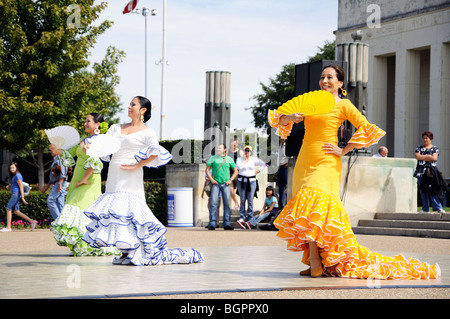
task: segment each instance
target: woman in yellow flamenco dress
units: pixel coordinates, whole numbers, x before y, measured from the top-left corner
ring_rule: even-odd
[[[358,244],[352,230],[347,213],[339,197],[340,175],[342,166],[341,157],[355,148],[367,147],[378,142],[386,133],[368,121],[348,99],[341,99],[339,95],[344,82],[344,72],[340,67],[332,65],[323,69],[319,84],[322,90],[326,90],[334,96],[335,106],[329,113],[303,117],[303,114],[295,113],[286,115],[274,110],[269,111],[269,124],[277,129],[277,135],[285,138],[290,134],[293,124],[304,120],[305,134],[300,152],[294,169],[292,197],[273,223],[279,229],[277,236],[287,241],[287,249],[294,251],[303,251],[302,262],[311,267],[306,270],[299,274],[318,277],[323,275],[356,278],[387,279],[433,279],[441,277],[438,264],[429,265],[412,258],[406,259],[401,255],[386,257]],[[338,148],[337,131],[344,120],[349,120],[357,129],[344,149]]]

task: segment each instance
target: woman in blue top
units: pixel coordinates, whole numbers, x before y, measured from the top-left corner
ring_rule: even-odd
[[[31,224],[31,231],[35,228],[37,221],[30,218],[19,210],[19,204],[20,198],[24,204],[28,205],[24,197],[23,178],[18,169],[18,165],[16,162],[12,162],[9,167],[9,175],[11,179],[11,184],[10,188],[11,192],[11,197],[6,207],[7,223],[7,227],[0,230],[0,231],[5,232],[11,232],[12,210],[18,216],[23,219],[27,221]]]
[[[257,216],[254,216],[247,222],[242,223],[242,226],[239,222],[239,225],[244,229],[249,229],[256,228],[256,225],[270,215],[277,216],[279,211],[278,199],[274,192],[273,186],[268,186],[266,189],[266,197],[263,208]]]

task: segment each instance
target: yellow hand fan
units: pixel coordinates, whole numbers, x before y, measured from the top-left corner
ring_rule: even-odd
[[[324,114],[328,113],[334,108],[335,104],[335,100],[333,95],[327,91],[323,90],[318,90],[302,94],[286,102],[280,106],[277,110],[280,113],[288,115],[295,113],[301,113],[305,116]]]

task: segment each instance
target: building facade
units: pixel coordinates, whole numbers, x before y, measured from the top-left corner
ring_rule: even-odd
[[[421,133],[428,130],[434,133],[433,145],[437,145],[440,149],[439,166],[445,177],[450,179],[450,1],[443,0],[339,0],[338,28],[335,32],[337,47],[354,42],[356,37],[351,35],[358,31],[360,42],[367,44],[368,49],[367,118],[388,132],[381,144],[388,146],[390,156],[405,158],[414,158],[414,152],[417,145],[422,144]]]

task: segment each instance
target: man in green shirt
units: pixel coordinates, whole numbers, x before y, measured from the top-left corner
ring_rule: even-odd
[[[214,230],[217,226],[217,208],[219,197],[219,193],[221,193],[224,207],[223,225],[225,230],[234,230],[230,223],[231,219],[231,212],[229,204],[230,202],[230,185],[235,178],[237,177],[238,173],[235,162],[231,157],[227,156],[226,146],[223,144],[219,144],[216,149],[216,155],[212,156],[207,162],[206,173],[208,179],[211,183],[210,202],[210,221],[208,227],[209,230]],[[232,176],[230,176],[230,169],[234,170]]]

